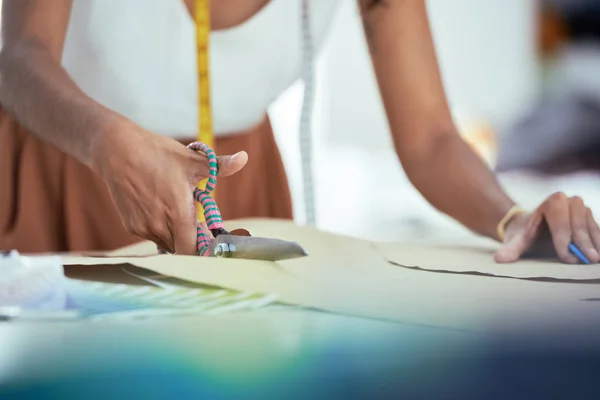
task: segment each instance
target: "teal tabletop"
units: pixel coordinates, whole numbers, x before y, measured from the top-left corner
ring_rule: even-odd
[[[441,398],[445,399],[536,398],[600,398],[600,345],[596,331],[574,337],[529,332],[521,337],[509,337],[355,318],[305,310],[281,309],[213,316],[159,317],[140,320],[111,320],[48,322],[0,321],[0,399],[97,399],[144,398],[155,399],[186,398],[277,398]]]

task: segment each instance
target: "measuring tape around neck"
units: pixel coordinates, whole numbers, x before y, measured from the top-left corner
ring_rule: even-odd
[[[199,114],[199,123],[198,140],[204,143],[210,147],[214,147],[214,139],[212,119],[210,84],[209,62],[210,32],[210,0],[195,0],[195,14],[196,30],[197,52],[198,84]]]
[[[198,73],[198,127],[197,140],[214,149],[215,145],[212,118],[210,83],[209,61],[210,33],[211,29],[210,22],[210,0],[195,0],[194,7],[194,18],[196,25],[197,67]],[[204,222],[205,220],[203,207],[199,203],[197,215],[199,221]],[[207,180],[204,180],[199,183],[198,188],[202,189],[206,187]],[[213,191],[213,197],[216,195]]]
[[[316,83],[314,77],[314,52],[310,13],[310,0],[301,0],[302,30],[302,79],[304,83],[304,92],[299,130],[299,143],[300,149],[303,186],[305,221],[307,225],[316,225],[317,221],[317,216],[315,200],[313,169],[313,152],[312,117]]]
[[[304,91],[304,97],[302,107],[299,137],[303,180],[303,188],[306,224],[316,225],[315,198],[312,165],[312,111],[315,89],[312,35],[310,23],[310,0],[301,0],[302,14],[303,69]],[[194,0],[194,16],[196,27],[199,108],[198,117],[199,121],[198,134],[198,140],[214,149],[215,145],[214,140],[210,85],[209,59],[210,37],[210,0]],[[198,209],[198,220],[204,222],[204,211],[199,204]],[[205,188],[206,179],[197,186],[201,189]]]

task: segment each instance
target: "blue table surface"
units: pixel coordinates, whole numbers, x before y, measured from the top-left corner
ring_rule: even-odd
[[[304,310],[280,310],[218,316],[156,318],[143,320],[55,322],[0,322],[0,399],[43,399],[196,398],[440,398],[446,399],[493,398],[600,398],[600,331],[593,328],[575,335],[538,332],[509,336],[477,333],[356,318]]]

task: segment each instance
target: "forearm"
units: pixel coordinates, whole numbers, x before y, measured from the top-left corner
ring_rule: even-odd
[[[397,152],[409,179],[432,205],[477,233],[496,238],[496,227],[506,213],[514,204],[501,188],[494,175],[456,132],[445,96],[427,16],[425,0],[360,0],[363,22],[374,68]]]
[[[93,156],[101,138],[109,132],[122,118],[117,114],[105,108],[83,93],[72,80],[66,72],[47,50],[34,44],[20,44],[3,48],[0,54],[0,103],[21,125],[41,140],[52,145],[87,165],[92,166],[94,162]]]
[[[510,198],[504,191],[493,173],[462,139],[456,134],[441,137],[438,143],[432,147],[430,151],[415,157],[403,156],[402,164],[409,179],[426,200],[437,209],[453,218],[476,233],[492,238],[497,239],[497,225],[515,203]]]

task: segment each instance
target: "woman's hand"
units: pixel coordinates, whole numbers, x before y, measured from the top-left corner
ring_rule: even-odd
[[[590,210],[579,197],[568,197],[562,193],[556,193],[544,201],[533,213],[519,215],[512,219],[506,228],[505,242],[495,255],[495,261],[502,263],[515,262],[525,254],[538,257],[550,257],[556,254],[563,262],[571,264],[579,263],[579,260],[569,251],[569,243],[574,243],[592,263],[598,263],[600,259],[600,229]]]
[[[103,178],[125,227],[129,232],[154,242],[163,249],[172,253],[188,255],[196,254],[196,234],[197,218],[193,190],[197,183],[208,176],[208,162],[205,155],[191,150],[173,139],[148,132],[131,123],[125,123],[125,127],[116,129],[99,140],[94,149],[93,167]],[[248,157],[244,151],[235,155],[219,157],[219,177],[227,176],[237,172],[246,164]]]

